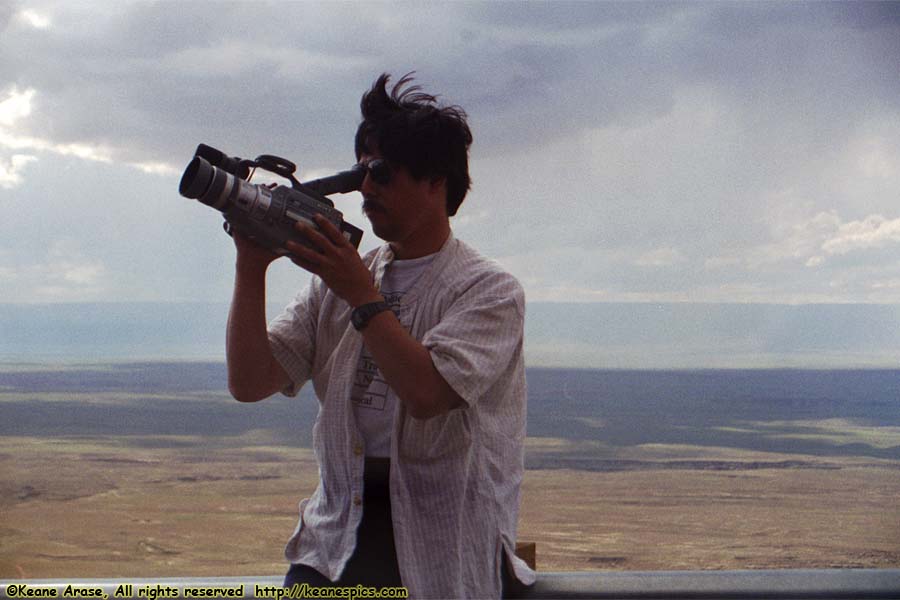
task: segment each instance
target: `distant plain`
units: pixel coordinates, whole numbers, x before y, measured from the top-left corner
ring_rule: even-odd
[[[537,542],[538,570],[649,569],[707,569],[900,567],[900,412],[895,405],[898,372],[617,372],[534,370],[529,372],[530,421],[518,539]],[[306,391],[297,399],[275,398],[259,405],[238,405],[222,389],[222,365],[209,362],[79,366],[3,365],[0,377],[0,578],[272,575],[284,572],[282,545],[295,526],[297,502],[314,490],[318,473],[307,442],[316,402]]]

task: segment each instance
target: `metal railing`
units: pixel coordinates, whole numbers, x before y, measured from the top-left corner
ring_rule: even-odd
[[[640,600],[757,599],[774,600],[789,599],[846,600],[885,599],[900,600],[900,569],[826,569],[818,570],[686,571],[621,571],[539,572],[537,582],[519,597],[534,599],[617,599]],[[165,598],[269,598],[277,600],[286,598],[280,576],[269,577],[88,579],[9,580],[0,582],[0,598],[83,598],[153,600]]]
[[[538,581],[523,597],[534,598],[584,599],[590,598],[603,599],[679,600],[684,599],[763,599],[767,600],[788,599],[900,599],[900,570],[886,569],[829,569],[825,570],[754,570],[732,571],[605,571],[550,573],[540,573]]]

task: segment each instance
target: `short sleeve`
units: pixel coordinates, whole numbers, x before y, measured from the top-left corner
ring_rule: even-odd
[[[295,396],[303,385],[311,376],[315,351],[316,328],[321,300],[321,294],[323,286],[318,278],[314,279],[284,310],[281,314],[271,321],[268,327],[268,338],[273,355],[291,379],[291,383],[282,390],[283,395]]]
[[[511,276],[504,273],[472,286],[451,305],[438,324],[424,335],[423,344],[429,351],[434,364],[440,374],[468,405],[473,405],[507,369],[516,353],[521,351],[524,326],[524,294],[518,282]]]

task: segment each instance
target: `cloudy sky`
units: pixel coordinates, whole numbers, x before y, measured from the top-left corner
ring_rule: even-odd
[[[89,2],[12,0],[0,3],[0,302],[97,301],[228,301],[232,281],[233,247],[215,211],[177,195],[179,176],[200,141],[241,156],[274,153],[298,162],[304,180],[352,165],[359,97],[382,70],[399,75],[414,70],[422,87],[467,110],[474,135],[471,163],[474,187],[453,224],[456,234],[503,263],[523,282],[531,301],[792,303],[900,303],[900,3],[513,3]],[[287,261],[278,261],[270,274],[270,301],[286,302],[308,277]],[[360,211],[357,193],[334,198],[348,220],[365,229],[363,250],[377,244]]]

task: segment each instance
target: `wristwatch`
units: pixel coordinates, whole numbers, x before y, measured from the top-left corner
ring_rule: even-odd
[[[373,317],[382,312],[390,309],[389,305],[383,301],[379,301],[361,305],[357,307],[352,311],[350,319],[355,329],[359,331],[363,329]]]

